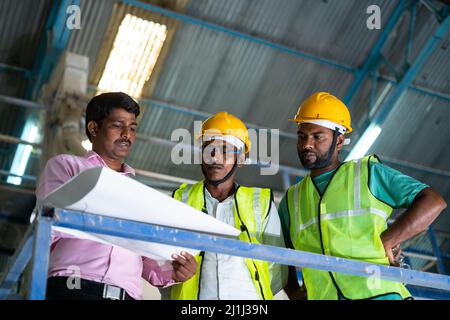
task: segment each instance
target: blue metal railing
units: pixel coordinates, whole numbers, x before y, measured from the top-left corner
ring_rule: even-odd
[[[55,209],[52,217],[38,217],[34,230],[33,247],[34,248],[31,280],[28,295],[29,299],[44,299],[48,265],[50,237],[50,225],[76,229],[84,231],[109,235],[150,242],[180,246],[195,249],[263,260],[289,265],[304,267],[343,273],[366,277],[374,277],[374,269],[380,279],[400,282],[413,286],[425,287],[434,292],[450,291],[450,277],[448,276],[388,266],[376,265],[359,261],[265,245],[249,243],[225,237],[148,224],[134,221],[114,218],[92,214],[59,209]],[[6,276],[7,282],[0,280],[0,298],[6,298],[11,295],[12,283],[18,279],[16,275],[23,271],[24,263],[14,264],[9,270],[14,276]],[[28,241],[24,241],[25,246],[20,249],[27,249],[25,253],[17,253],[16,257],[20,256],[23,262],[32,255]]]

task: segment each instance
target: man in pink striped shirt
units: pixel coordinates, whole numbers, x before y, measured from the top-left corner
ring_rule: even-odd
[[[193,256],[186,252],[173,256],[174,260],[161,264],[151,259],[143,257],[123,248],[81,239],[59,232],[54,232],[52,238],[48,278],[47,299],[142,299],[143,291],[142,277],[154,286],[163,287],[188,280],[195,272],[197,265]],[[86,133],[94,148],[82,157],[64,154],[56,156],[48,161],[40,179],[36,192],[38,202],[42,201],[48,194],[73,177],[85,170],[93,167],[104,166],[126,175],[132,176],[136,173],[131,167],[124,163],[124,159],[128,154],[135,140],[137,124],[136,119],[139,114],[139,105],[128,95],[118,92],[99,94],[89,102],[86,111]],[[74,271],[79,272],[79,286],[73,284]]]

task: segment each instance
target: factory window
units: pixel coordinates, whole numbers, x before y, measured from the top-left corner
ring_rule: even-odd
[[[121,23],[114,41],[113,46],[105,66],[105,68],[98,85],[98,93],[109,91],[122,91],[136,98],[141,96],[144,85],[149,78],[153,70],[167,35],[167,26],[139,18],[131,14],[127,14]]]

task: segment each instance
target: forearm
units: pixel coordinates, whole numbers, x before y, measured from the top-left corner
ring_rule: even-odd
[[[446,207],[446,203],[442,197],[436,192],[429,188],[426,188],[419,193],[411,205],[402,216],[400,216],[381,236],[383,243],[389,247],[394,247],[406,240],[411,238],[425,230],[439,215]]]

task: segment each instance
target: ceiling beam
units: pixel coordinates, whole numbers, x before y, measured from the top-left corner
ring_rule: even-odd
[[[386,24],[383,28],[381,33],[377,41],[370,52],[362,67],[358,69],[354,76],[354,79],[348,91],[343,100],[346,105],[350,107],[352,100],[362,85],[364,81],[368,76],[371,70],[377,67],[381,60],[381,51],[384,45],[389,38],[389,36],[394,29],[401,16],[405,10],[407,1],[405,0],[400,0]]]
[[[269,40],[239,31],[229,28],[191,16],[160,7],[160,6],[133,0],[123,0],[122,2],[133,6],[141,8],[188,23],[195,25],[231,36],[239,38],[283,52],[295,56],[339,69],[349,72],[354,72],[355,68],[342,63],[304,52],[298,49],[290,47],[274,41]]]
[[[377,110],[366,127],[364,132],[354,146],[358,145],[362,137],[366,136],[366,134],[375,127],[381,127],[392,112],[397,106],[399,101],[410,85],[421,68],[425,63],[440,41],[446,34],[450,28],[450,16],[447,9],[446,18],[440,23],[432,36],[428,40],[422,48],[415,59],[404,73],[397,85]]]
[[[47,20],[45,30],[41,37],[36,56],[31,72],[29,85],[27,91],[27,95],[30,100],[36,100],[40,92],[41,87],[49,78],[53,70],[56,66],[62,53],[63,53],[67,46],[71,30],[66,26],[67,12],[67,8],[72,5],[80,5],[80,0],[54,0]]]

